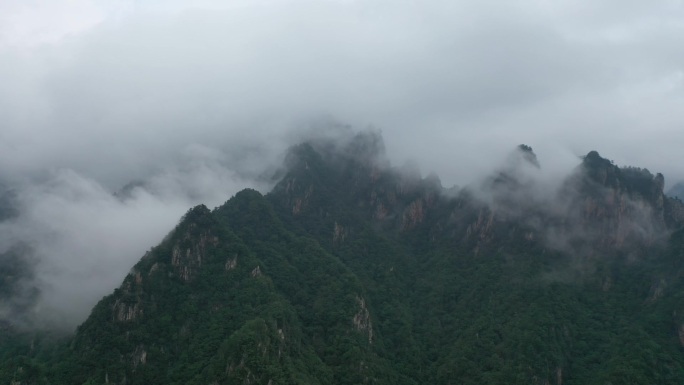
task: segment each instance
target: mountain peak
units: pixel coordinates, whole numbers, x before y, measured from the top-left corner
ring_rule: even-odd
[[[388,165],[383,137],[380,130],[368,129],[355,133],[346,131],[342,131],[333,136],[323,136],[311,138],[300,144],[294,146],[289,149],[285,161],[285,166],[291,171],[304,171],[318,167],[324,164],[341,167],[358,166],[369,168]]]
[[[671,250],[663,250],[661,241],[671,233],[665,225],[684,217],[683,204],[662,197],[663,176],[635,167],[619,168],[592,150],[555,197],[542,185],[538,159],[529,145],[519,145],[484,188],[467,190],[460,194],[445,194],[438,177],[432,173],[423,179],[415,162],[394,169],[384,162],[384,144],[379,131],[370,131],[312,140],[291,148],[287,160],[287,172],[268,195],[247,188],[211,212],[204,204],[190,209],[175,229],[139,261],[116,291],[102,300],[72,338],[54,349],[27,341],[21,349],[3,343],[11,324],[0,322],[0,382],[31,383],[45,383],[54,376],[61,383],[230,383],[279,384],[283,383],[409,385],[460,381],[464,383],[584,383],[588,379],[611,379],[615,383],[680,384],[684,365],[684,312],[678,301],[684,291],[680,250],[684,250],[682,232]],[[4,277],[6,291],[19,286],[0,262],[0,295]],[[599,356],[618,357],[605,365],[585,364]],[[490,346],[508,362],[492,364]],[[640,346],[651,350],[626,349],[622,346]]]
[[[536,167],[541,168],[539,163],[536,155],[533,150],[530,146],[523,144],[519,144],[517,148],[516,154],[519,154],[523,160]]]
[[[608,187],[626,192],[632,196],[638,196],[649,201],[662,200],[663,192],[665,183],[664,176],[660,173],[653,175],[648,169],[644,168],[629,166],[618,167],[611,160],[601,157],[597,151],[590,151],[587,155],[582,158],[581,170],[588,180],[601,186]]]
[[[605,169],[609,168],[616,167],[611,160],[601,157],[597,151],[593,150],[586,155],[582,157],[582,167],[590,169]]]
[[[370,128],[360,132],[353,136],[347,147],[350,156],[362,159],[377,159],[384,158],[386,154],[384,141],[380,130]]]

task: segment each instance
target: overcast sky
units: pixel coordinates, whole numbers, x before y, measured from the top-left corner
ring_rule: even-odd
[[[94,278],[88,268],[76,273],[107,284],[90,297],[106,294],[145,250],[156,243],[190,205],[201,202],[217,205],[243,186],[254,185],[250,178],[277,159],[284,147],[317,122],[333,120],[360,128],[372,126],[383,131],[389,157],[396,164],[416,160],[424,173],[435,171],[446,185],[465,184],[500,164],[516,144],[531,144],[546,172],[570,169],[580,156],[594,149],[617,164],[638,166],[664,173],[669,184],[683,179],[684,109],[684,1],[580,0],[463,1],[449,0],[364,0],[271,1],[1,0],[0,5],[0,181],[21,186],[24,215],[4,227],[4,238],[23,239],[43,246],[46,271],[59,283],[56,265],[87,257],[93,266],[117,265]],[[133,180],[148,180],[153,187],[137,191],[126,204],[112,198],[110,192]],[[44,233],[65,242],[58,259]],[[66,297],[70,289],[56,282],[52,295]],[[91,219],[103,212],[115,219],[111,222]],[[93,257],[93,251],[109,247],[107,254]],[[113,247],[130,238],[127,246]]]
[[[621,165],[636,165],[665,173],[669,181],[684,179],[680,149],[684,141],[682,94],[684,74],[684,2],[675,0],[635,1],[405,1],[401,0],[233,1],[189,1],[3,0],[0,4],[0,167],[3,173],[65,166],[96,176],[113,185],[156,166],[189,143],[220,147],[226,143],[271,140],[312,116],[326,115],[360,128],[371,124],[384,132],[390,157],[399,163],[408,158],[417,160],[425,172],[435,170],[447,184],[465,181],[490,166],[485,158],[495,157],[521,142],[533,146],[543,164],[553,163],[561,151],[578,156],[594,149]]]

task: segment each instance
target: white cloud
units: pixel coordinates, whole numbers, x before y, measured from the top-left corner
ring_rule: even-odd
[[[325,1],[120,1],[8,1],[0,3],[0,179],[37,189],[68,209],[56,213],[38,201],[25,206],[39,218],[60,218],[69,231],[59,233],[59,243],[86,231],[87,213],[109,212],[97,233],[88,235],[93,245],[72,245],[82,259],[109,242],[117,245],[130,234],[116,231],[118,223],[137,221],[138,211],[148,206],[157,229],[134,242],[137,246],[103,258],[122,268],[139,257],[141,248],[152,246],[190,204],[204,200],[220,202],[243,183],[269,165],[292,139],[291,130],[323,115],[361,127],[371,124],[383,130],[390,158],[397,164],[414,158],[426,172],[437,171],[445,185],[463,185],[496,166],[515,145],[526,142],[538,153],[543,172],[552,173],[571,168],[576,157],[595,149],[620,164],[636,165],[663,172],[670,182],[684,179],[680,165],[684,53],[684,11],[681,1],[481,1],[411,0]],[[141,206],[118,202],[108,194],[132,180],[147,180],[147,190],[135,199]],[[62,201],[69,190],[45,189],[55,178],[87,190],[86,199]],[[51,224],[24,217],[27,228],[43,228]]]

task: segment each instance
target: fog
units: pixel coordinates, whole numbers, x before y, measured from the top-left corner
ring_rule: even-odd
[[[0,253],[15,245],[28,245],[35,265],[34,280],[22,283],[27,291],[38,289],[40,293],[38,305],[22,317],[29,326],[68,329],[83,321],[94,303],[119,285],[125,275],[146,250],[159,243],[190,207],[201,202],[217,206],[243,187],[265,188],[255,180],[247,180],[217,163],[215,158],[194,147],[191,156],[181,168],[170,167],[152,176],[139,186],[135,184],[116,195],[95,180],[68,169],[61,169],[50,172],[39,181],[30,181],[13,186],[18,195],[12,203],[18,210],[18,215],[0,223]],[[0,306],[0,315],[8,310]]]
[[[288,146],[331,125],[374,126],[383,132],[388,156],[395,165],[414,160],[425,173],[435,171],[445,186],[469,184],[500,166],[514,146],[523,143],[533,146],[543,166],[539,172],[551,178],[567,172],[578,163],[577,157],[595,149],[620,165],[633,165],[664,173],[668,184],[684,179],[681,161],[684,69],[684,6],[682,1],[522,1],[296,0],[157,2],[78,0],[6,0],[0,3],[0,183],[16,193],[19,215],[0,224],[0,252],[19,242],[30,244],[37,253],[39,284],[43,290],[39,320],[70,327],[81,321],[97,300],[111,291],[146,250],[159,242],[189,207],[202,202],[213,208],[245,186],[267,191],[271,182],[268,178]],[[113,194],[132,182],[123,195]]]

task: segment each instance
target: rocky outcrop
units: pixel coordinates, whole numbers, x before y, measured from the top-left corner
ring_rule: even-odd
[[[208,232],[203,232],[197,237],[187,234],[178,242],[173,246],[171,254],[171,264],[179,278],[187,283],[192,280],[197,271],[201,266],[206,256],[207,250],[211,247],[216,247],[219,242],[218,238]]]
[[[653,175],[648,170],[632,167],[618,167],[609,160],[603,158],[595,151],[591,151],[585,157],[572,176],[564,182],[559,195],[555,217],[552,221],[554,233],[563,241],[554,240],[556,245],[561,244],[569,247],[573,253],[579,252],[581,248],[585,250],[593,250],[593,254],[633,251],[664,240],[670,229],[682,226],[684,215],[684,207],[663,195],[664,179],[662,174]]]
[[[495,221],[495,212],[487,209],[483,208],[479,210],[476,221],[468,225],[466,231],[466,237],[474,237],[481,241],[487,241],[491,240],[493,233],[493,228]]]
[[[228,271],[233,270],[237,267],[238,261],[238,257],[237,255],[233,255],[233,256],[228,258],[225,264],[225,270]]]
[[[132,366],[135,368],[139,366],[140,365],[145,365],[147,362],[147,357],[148,353],[143,345],[139,345],[131,356]]]
[[[334,224],[333,235],[333,244],[337,245],[344,242],[348,234],[348,230],[343,226],[337,223],[336,221]]]
[[[126,302],[118,298],[113,306],[113,312],[114,320],[121,322],[128,322],[135,321],[140,318],[143,314],[143,309],[141,303],[137,301],[132,303]]]
[[[368,342],[371,343],[373,342],[373,330],[372,323],[369,312],[366,305],[365,299],[357,295],[356,299],[359,309],[353,318],[353,324],[356,330],[363,332],[368,336]]]
[[[417,199],[409,204],[407,208],[404,211],[402,219],[402,224],[401,226],[402,230],[408,230],[414,228],[419,224],[423,222],[425,218],[425,210],[423,202],[421,199]]]
[[[251,272],[251,276],[254,278],[259,277],[263,274],[262,273],[259,266],[256,266]]]

